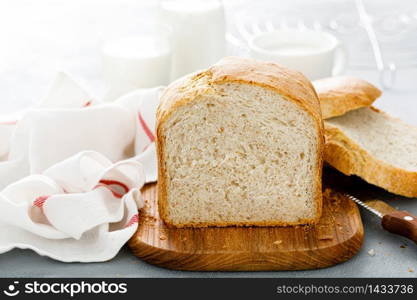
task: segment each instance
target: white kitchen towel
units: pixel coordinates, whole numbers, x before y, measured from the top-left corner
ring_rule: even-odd
[[[66,74],[60,73],[55,80],[47,96],[38,105],[19,114],[0,122],[0,254],[14,248],[28,248],[58,260],[69,262],[74,261],[87,262],[108,260],[115,256],[124,243],[131,237],[137,228],[138,210],[143,204],[140,195],[140,189],[146,182],[156,181],[155,132],[155,115],[162,87],[135,91],[112,103],[103,104],[89,96],[81,87]]]

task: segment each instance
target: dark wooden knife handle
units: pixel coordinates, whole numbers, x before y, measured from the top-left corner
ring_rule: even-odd
[[[416,243],[417,243],[417,217],[413,215],[406,211],[395,211],[390,213],[383,216],[382,221],[382,225],[384,229],[388,231],[408,238]]]

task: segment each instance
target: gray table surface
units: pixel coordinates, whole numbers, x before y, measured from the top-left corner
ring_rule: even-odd
[[[60,5],[53,6],[52,1],[42,2],[44,6],[34,4],[35,2],[19,0],[20,1],[4,1],[0,6],[7,2],[8,7],[0,7],[0,35],[11,37],[9,47],[0,48],[0,57],[5,58],[5,68],[0,68],[0,114],[10,112],[28,105],[39,99],[46,91],[48,84],[57,69],[68,70],[78,78],[85,81],[90,89],[98,95],[102,94],[103,87],[99,75],[99,60],[95,51],[95,45],[88,37],[89,31],[81,26],[88,23],[95,31],[100,18],[127,19],[122,11],[130,11],[129,16],[139,12],[137,2],[128,0],[118,1],[116,6],[113,1],[100,1],[100,10],[89,9],[94,5],[98,5],[96,0],[83,1],[84,7],[76,1],[61,1]],[[417,277],[417,246],[406,239],[384,232],[379,224],[380,220],[361,210],[365,231],[364,243],[360,252],[349,261],[329,268],[318,270],[287,272],[189,272],[169,270],[150,265],[134,257],[126,247],[111,261],[100,263],[61,263],[48,258],[39,256],[32,251],[16,249],[0,256],[0,276],[5,277],[146,277]],[[377,101],[376,106],[417,126],[417,70],[399,70],[396,86],[387,92]],[[417,199],[405,199],[379,190],[380,198],[388,201],[391,205],[417,214]],[[377,74],[373,71],[362,72],[349,70],[348,73],[367,79],[378,85]],[[14,20],[13,13],[19,13],[21,18]],[[367,254],[372,248],[375,252],[375,257]],[[88,17],[94,12],[94,22]],[[60,37],[59,42],[53,43],[56,36]],[[51,7],[55,7],[54,14],[50,13]],[[42,31],[43,35],[35,34]],[[22,25],[21,20],[27,21]]]

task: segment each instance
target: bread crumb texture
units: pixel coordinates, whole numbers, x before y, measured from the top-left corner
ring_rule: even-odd
[[[227,82],[211,84],[203,73],[184,83],[176,90],[183,92],[191,86],[195,92],[187,102],[174,108],[159,128],[159,139],[163,139],[163,149],[159,149],[161,156],[166,196],[162,217],[170,223],[178,227],[191,225],[198,226],[207,224],[216,226],[239,225],[299,224],[312,222],[316,220],[321,210],[321,195],[316,194],[321,190],[319,176],[321,172],[321,156],[318,152],[321,148],[320,124],[311,112],[271,89],[245,82]]]
[[[372,107],[367,107],[351,111],[342,116],[329,119],[325,121],[326,135],[326,141],[325,160],[332,166],[347,175],[357,175],[372,184],[376,185],[396,194],[409,197],[417,197],[417,128]]]

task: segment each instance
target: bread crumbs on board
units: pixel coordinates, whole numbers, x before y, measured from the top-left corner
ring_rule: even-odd
[[[159,240],[166,240],[167,239],[166,235],[161,234],[159,238],[161,239]]]
[[[272,243],[277,246],[281,244],[282,244],[282,240],[277,240]]]

